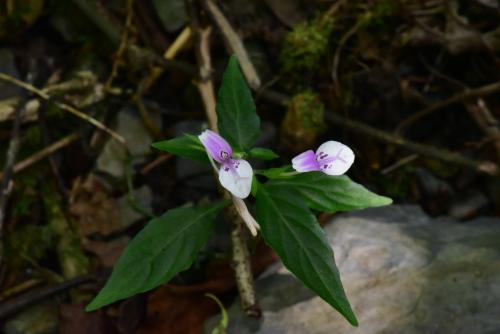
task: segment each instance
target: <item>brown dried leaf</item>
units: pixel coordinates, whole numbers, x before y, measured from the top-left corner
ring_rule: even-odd
[[[82,237],[86,237],[97,234],[106,236],[118,230],[120,227],[119,211],[114,200],[101,182],[91,174],[82,182],[79,178],[74,183],[70,195],[70,212],[79,226]]]

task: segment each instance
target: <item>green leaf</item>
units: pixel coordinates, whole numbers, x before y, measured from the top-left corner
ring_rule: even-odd
[[[216,109],[218,120],[218,128],[221,135],[235,148],[245,151],[253,145],[260,135],[260,120],[256,112],[256,108],[249,88],[242,74],[238,64],[237,58],[233,55],[230,59],[226,69],[223,75],[221,86],[218,93],[218,99]]]
[[[278,158],[280,156],[273,151],[269,149],[257,147],[256,148],[252,148],[249,152],[249,157],[264,160],[272,160]]]
[[[274,187],[270,185],[260,186],[257,196],[257,219],[260,225],[262,234],[266,242],[277,252],[285,266],[308,287],[343,315],[352,325],[357,326],[358,323],[345,294],[335,262],[333,252],[322,229],[317,222],[315,217],[303,202],[300,196],[289,191],[283,187]]]
[[[179,272],[189,268],[200,250],[208,240],[213,230],[213,222],[218,212],[228,203],[226,202],[219,203],[201,207],[183,207],[170,210],[163,215],[150,221],[146,226],[129,244],[115,266],[111,275],[105,286],[86,308],[87,311],[92,311],[114,302],[152,289],[170,280]]]
[[[271,168],[264,170],[259,170],[255,172],[262,175],[270,179],[281,178],[290,173],[294,172],[294,170],[291,165],[288,165],[284,166],[275,168]]]
[[[353,182],[348,176],[330,176],[320,172],[310,172],[306,173],[301,173],[292,177],[275,179],[269,182],[272,187],[285,189],[285,191],[296,193],[311,208],[316,210],[328,212],[347,211],[391,204],[393,199],[378,195],[368,190],[360,184]]]
[[[191,135],[184,135],[184,136],[175,138],[168,140],[153,143],[152,147],[159,150],[168,152],[182,157],[206,163],[210,163],[209,162],[206,151],[197,136]]]

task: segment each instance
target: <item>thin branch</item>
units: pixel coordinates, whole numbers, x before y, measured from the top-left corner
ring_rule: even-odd
[[[500,123],[494,116],[487,106],[485,101],[483,99],[479,98],[476,103],[472,104],[473,103],[466,104],[467,109],[478,126],[481,130],[487,137],[487,139],[491,139],[494,145],[496,151],[497,157],[497,162],[500,163]]]
[[[445,100],[437,102],[426,108],[418,112],[413,114],[402,121],[396,129],[395,133],[399,135],[403,134],[407,128],[426,116],[436,111],[440,110],[456,103],[465,101],[474,98],[490,95],[495,93],[500,92],[500,82],[496,82],[491,84],[476,88],[466,90],[451,97]]]
[[[86,121],[96,127],[104,131],[110,135],[119,142],[124,145],[126,145],[125,139],[117,133],[112,130],[99,121],[69,105],[68,104],[56,101],[52,101],[51,97],[46,93],[30,84],[17,79],[4,73],[0,73],[0,80],[6,81],[24,89],[38,96],[44,100],[55,103],[58,107]]]
[[[358,132],[384,142],[398,146],[424,156],[427,156],[442,161],[470,168],[478,172],[484,173],[492,176],[496,176],[500,175],[499,167],[495,163],[488,161],[480,161],[471,159],[457,153],[451,152],[447,150],[441,149],[435,147],[413,142],[396,135],[391,134],[377,129],[357,121],[351,120],[334,113],[328,113],[326,117],[328,121],[344,126],[356,132]]]
[[[241,68],[248,83],[254,90],[258,90],[262,84],[259,76],[249,57],[245,47],[242,41],[222,12],[212,0],[205,0],[204,4],[216,24],[221,31],[232,52],[234,52],[239,61]]]
[[[362,26],[365,22],[363,18],[360,18],[356,23],[347,33],[343,35],[336,49],[333,61],[332,72],[332,77],[337,95],[339,96],[341,95],[339,79],[338,74],[338,69],[340,60],[341,52],[344,46],[350,37],[354,35]]]
[[[199,49],[198,56],[199,60],[200,76],[201,79],[197,82],[197,86],[203,101],[209,125],[211,129],[217,132],[218,130],[217,125],[216,102],[212,80],[210,79],[212,71],[210,53],[210,36],[212,30],[210,26],[203,29],[199,29]]]
[[[63,179],[60,172],[57,164],[52,154],[47,156],[49,163],[51,167],[52,173],[56,180],[57,184],[58,191],[60,192],[61,197],[65,200],[67,200],[68,191],[66,187]],[[44,146],[50,146],[51,138],[47,121],[45,113],[47,113],[43,107],[39,111],[39,116],[38,118]]]
[[[149,75],[141,80],[137,87],[136,91],[132,98],[133,102],[135,103],[146,126],[153,136],[157,137],[161,132],[149,115],[147,107],[144,104],[142,98],[154,85],[163,74],[166,67],[156,66],[152,68],[152,69]],[[191,39],[192,33],[190,27],[185,27],[175,40],[164,53],[163,57],[166,60],[173,60],[181,50],[183,50]]]
[[[12,171],[14,174],[26,169],[27,168],[47,157],[51,155],[57,151],[69,145],[82,137],[79,135],[81,134],[75,133],[65,137],[58,141],[46,147],[27,158],[19,162],[14,165]],[[0,180],[2,180],[5,174],[0,173]]]
[[[115,54],[111,72],[106,82],[105,87],[106,91],[110,91],[112,87],[113,81],[118,73],[119,68],[122,64],[124,55],[127,48],[128,43],[129,39],[129,35],[132,28],[133,16],[133,8],[134,0],[127,0],[127,14],[125,24],[120,41],[119,46]]]
[[[25,107],[26,96],[23,96],[16,109],[12,133],[7,152],[6,161],[3,173],[5,176],[0,184],[0,266],[2,265],[4,252],[3,245],[3,225],[5,217],[5,209],[13,186],[12,181],[13,168],[16,160],[19,147],[19,134],[22,114]]]
[[[87,274],[63,281],[63,282],[41,287],[27,292],[15,297],[7,299],[0,304],[0,320],[8,316],[16,313],[37,302],[45,299],[49,297],[80,285],[97,280],[101,280],[103,277],[107,277],[111,272],[110,268],[103,271],[91,274]]]

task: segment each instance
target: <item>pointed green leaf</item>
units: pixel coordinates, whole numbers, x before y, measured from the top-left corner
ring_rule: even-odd
[[[330,176],[320,172],[308,172],[285,178],[275,179],[268,183],[274,188],[282,188],[299,195],[303,201],[305,201],[309,207],[316,210],[328,212],[347,211],[372,207],[388,205],[392,203],[392,199],[378,195],[368,190],[360,184],[353,182],[348,176]]]
[[[256,112],[256,108],[249,88],[241,71],[238,64],[237,58],[233,55],[230,59],[226,69],[223,75],[222,82],[218,94],[218,99],[216,109],[218,120],[218,128],[221,135],[235,148],[244,151],[248,149],[253,145],[260,135],[260,120]]]
[[[185,158],[202,162],[209,163],[208,157],[206,152],[203,146],[197,137],[193,135],[184,135],[184,136],[158,142],[153,143],[151,146],[159,150],[171,153]]]
[[[277,252],[283,263],[290,271],[308,287],[338,311],[353,325],[357,326],[357,320],[352,310],[344,291],[334,259],[334,254],[323,231],[317,222],[315,217],[309,210],[298,195],[283,188],[266,185],[260,187],[257,196],[257,219],[260,225],[262,234],[266,242]]]
[[[279,155],[275,153],[275,152],[269,149],[265,148],[255,147],[256,148],[252,148],[249,152],[249,157],[264,160],[272,160],[280,157],[279,156]]]
[[[115,266],[111,275],[105,286],[86,308],[87,311],[92,311],[114,302],[152,289],[167,282],[179,272],[189,268],[200,250],[205,244],[211,235],[213,228],[213,222],[217,214],[228,202],[224,202],[202,207],[183,207],[170,210],[163,215],[150,221],[146,226],[129,244]]]

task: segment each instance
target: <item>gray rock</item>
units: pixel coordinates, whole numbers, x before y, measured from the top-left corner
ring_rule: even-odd
[[[117,200],[118,211],[120,215],[120,222],[123,227],[127,227],[131,225],[141,219],[147,217],[142,213],[135,209],[130,202],[130,197],[128,193]],[[137,205],[148,212],[152,212],[152,202],[153,196],[152,192],[150,188],[145,185],[139,188],[133,190],[133,197]]]
[[[357,316],[360,324],[357,328],[351,326],[337,312],[307,289],[285,269],[279,265],[258,280],[257,288],[263,315],[259,320],[248,319],[243,316],[237,300],[229,311],[230,324],[227,333],[305,334],[334,333],[350,334],[365,333],[500,333],[500,265],[500,219],[482,218],[464,223],[459,223],[446,219],[431,219],[415,206],[389,206],[340,215],[324,228],[333,247],[346,292]],[[218,319],[211,319],[205,328],[210,329]]]
[[[117,125],[115,131],[123,137],[126,141],[127,146],[131,154],[134,158],[132,163],[136,164],[144,161],[144,157],[151,151],[151,146],[153,139],[136,110],[128,108],[124,108],[119,113],[117,117]],[[116,178],[122,178],[125,174],[126,151],[123,146],[114,139],[110,139],[105,145],[97,160],[97,170],[105,172]],[[161,124],[161,118],[159,113],[151,113],[150,116],[156,124]]]

